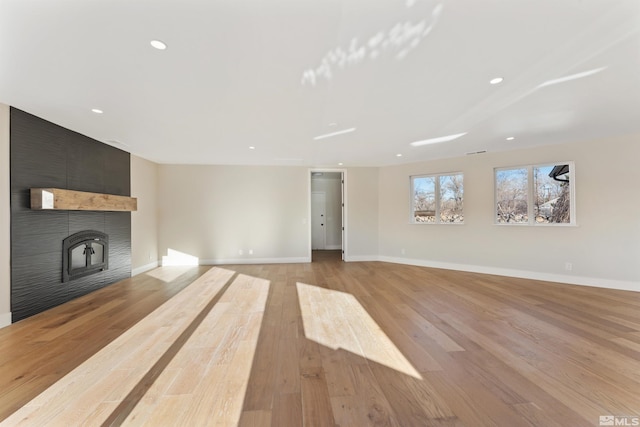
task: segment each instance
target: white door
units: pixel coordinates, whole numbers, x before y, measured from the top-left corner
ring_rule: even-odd
[[[326,243],[326,197],[324,192],[311,192],[311,199],[312,245],[312,250],[324,250]]]

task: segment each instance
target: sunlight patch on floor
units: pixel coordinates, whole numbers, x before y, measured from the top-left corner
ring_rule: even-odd
[[[196,330],[164,370],[126,419],[122,425],[146,425],[150,426],[165,425],[214,425],[235,426],[239,423],[265,309],[270,286],[269,280],[239,274]]]
[[[217,297],[234,275],[235,271],[213,267],[190,284],[104,346],[3,421],[0,425],[61,425],[106,425],[111,414],[125,401],[127,405],[136,400],[138,392],[147,387],[148,375],[156,369],[162,369],[166,363],[164,357],[174,353],[181,337]],[[252,328],[241,336],[238,351],[231,345],[224,347],[227,355],[246,354],[257,341],[257,332]],[[258,331],[262,316],[261,312],[251,312],[244,323],[257,326]],[[264,303],[266,296],[257,299],[256,292],[247,292],[256,304]],[[233,328],[239,329],[238,323],[243,321],[231,316]],[[195,364],[183,364],[181,368],[194,368]],[[167,425],[162,422],[149,425]],[[186,425],[204,425],[194,423]]]
[[[353,295],[338,291],[319,287],[298,282],[297,287],[299,302],[302,315],[303,325],[306,338],[335,350],[340,348],[418,379],[423,379],[419,373],[405,357]]]
[[[163,266],[144,273],[145,274],[152,277],[162,281],[166,283],[172,282],[180,276],[188,271],[194,267],[192,266]]]

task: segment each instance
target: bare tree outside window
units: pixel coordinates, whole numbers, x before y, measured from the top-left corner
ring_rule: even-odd
[[[496,170],[496,221],[499,223],[528,223],[528,171],[525,167],[518,169]]]
[[[551,165],[547,166],[533,167],[534,187],[535,196],[534,194],[535,223],[570,223],[570,194],[569,165]]]
[[[464,223],[463,204],[463,173],[452,173],[454,174],[417,176],[411,177],[412,189],[412,222],[417,223]]]
[[[530,166],[515,168],[495,169],[496,224],[574,224],[573,211],[573,162]]]
[[[417,177],[413,178],[413,215],[416,222],[435,222],[436,200],[435,201],[436,193],[436,180],[434,176],[427,176],[425,177]]]
[[[440,220],[444,223],[458,223],[464,221],[463,206],[463,174],[456,174],[454,175],[448,175],[440,176]]]

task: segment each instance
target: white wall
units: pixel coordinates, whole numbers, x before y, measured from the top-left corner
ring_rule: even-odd
[[[342,189],[340,172],[324,173],[322,177],[313,177],[311,181],[311,192],[321,192],[325,193],[326,208],[325,215],[326,249],[341,249],[342,243],[342,211],[341,204],[342,200],[341,193]]]
[[[197,257],[204,264],[251,262],[300,262],[308,260],[310,246],[308,228],[309,190],[309,173],[307,168],[295,167],[159,165],[158,196],[159,216],[159,241],[160,255],[166,255],[169,249]]]
[[[10,277],[10,256],[11,252],[10,231],[10,117],[10,111],[9,106],[0,103],[0,327],[3,327],[11,323],[10,302],[11,286]]]
[[[378,190],[379,168],[349,168],[347,172],[346,187],[347,209],[347,254],[346,261],[374,260],[378,258],[378,235],[379,209]]]
[[[472,156],[384,168],[380,168],[380,260],[458,269],[624,289],[640,290],[640,270],[637,265],[640,255],[640,200],[637,196],[640,173],[637,162],[640,157],[640,135],[597,141],[592,141]],[[498,167],[575,160],[577,227],[494,226],[493,168]],[[409,224],[410,199],[409,178],[412,175],[464,171],[464,199],[465,225],[425,225]],[[572,263],[572,271],[565,271],[565,262]]]
[[[133,276],[158,266],[158,208],[157,203],[158,165],[150,161],[131,155],[131,196],[137,198],[137,204],[138,210],[131,214],[132,273]]]
[[[226,263],[305,262],[310,261],[309,188],[309,169],[301,167],[158,165],[158,228],[160,256],[166,256],[169,249],[196,257],[204,264]],[[378,243],[378,168],[348,168],[346,177],[347,216],[346,223],[349,260],[376,259]]]

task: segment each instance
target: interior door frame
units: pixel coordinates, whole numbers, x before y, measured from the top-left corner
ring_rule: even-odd
[[[348,226],[347,215],[348,211],[347,182],[347,169],[341,168],[310,168],[307,175],[308,183],[308,213],[307,217],[308,233],[308,258],[310,263],[312,260],[312,220],[311,197],[311,187],[312,173],[317,172],[336,172],[341,173],[342,177],[341,189],[342,203],[342,261],[348,261],[348,247],[347,243],[348,239]]]

